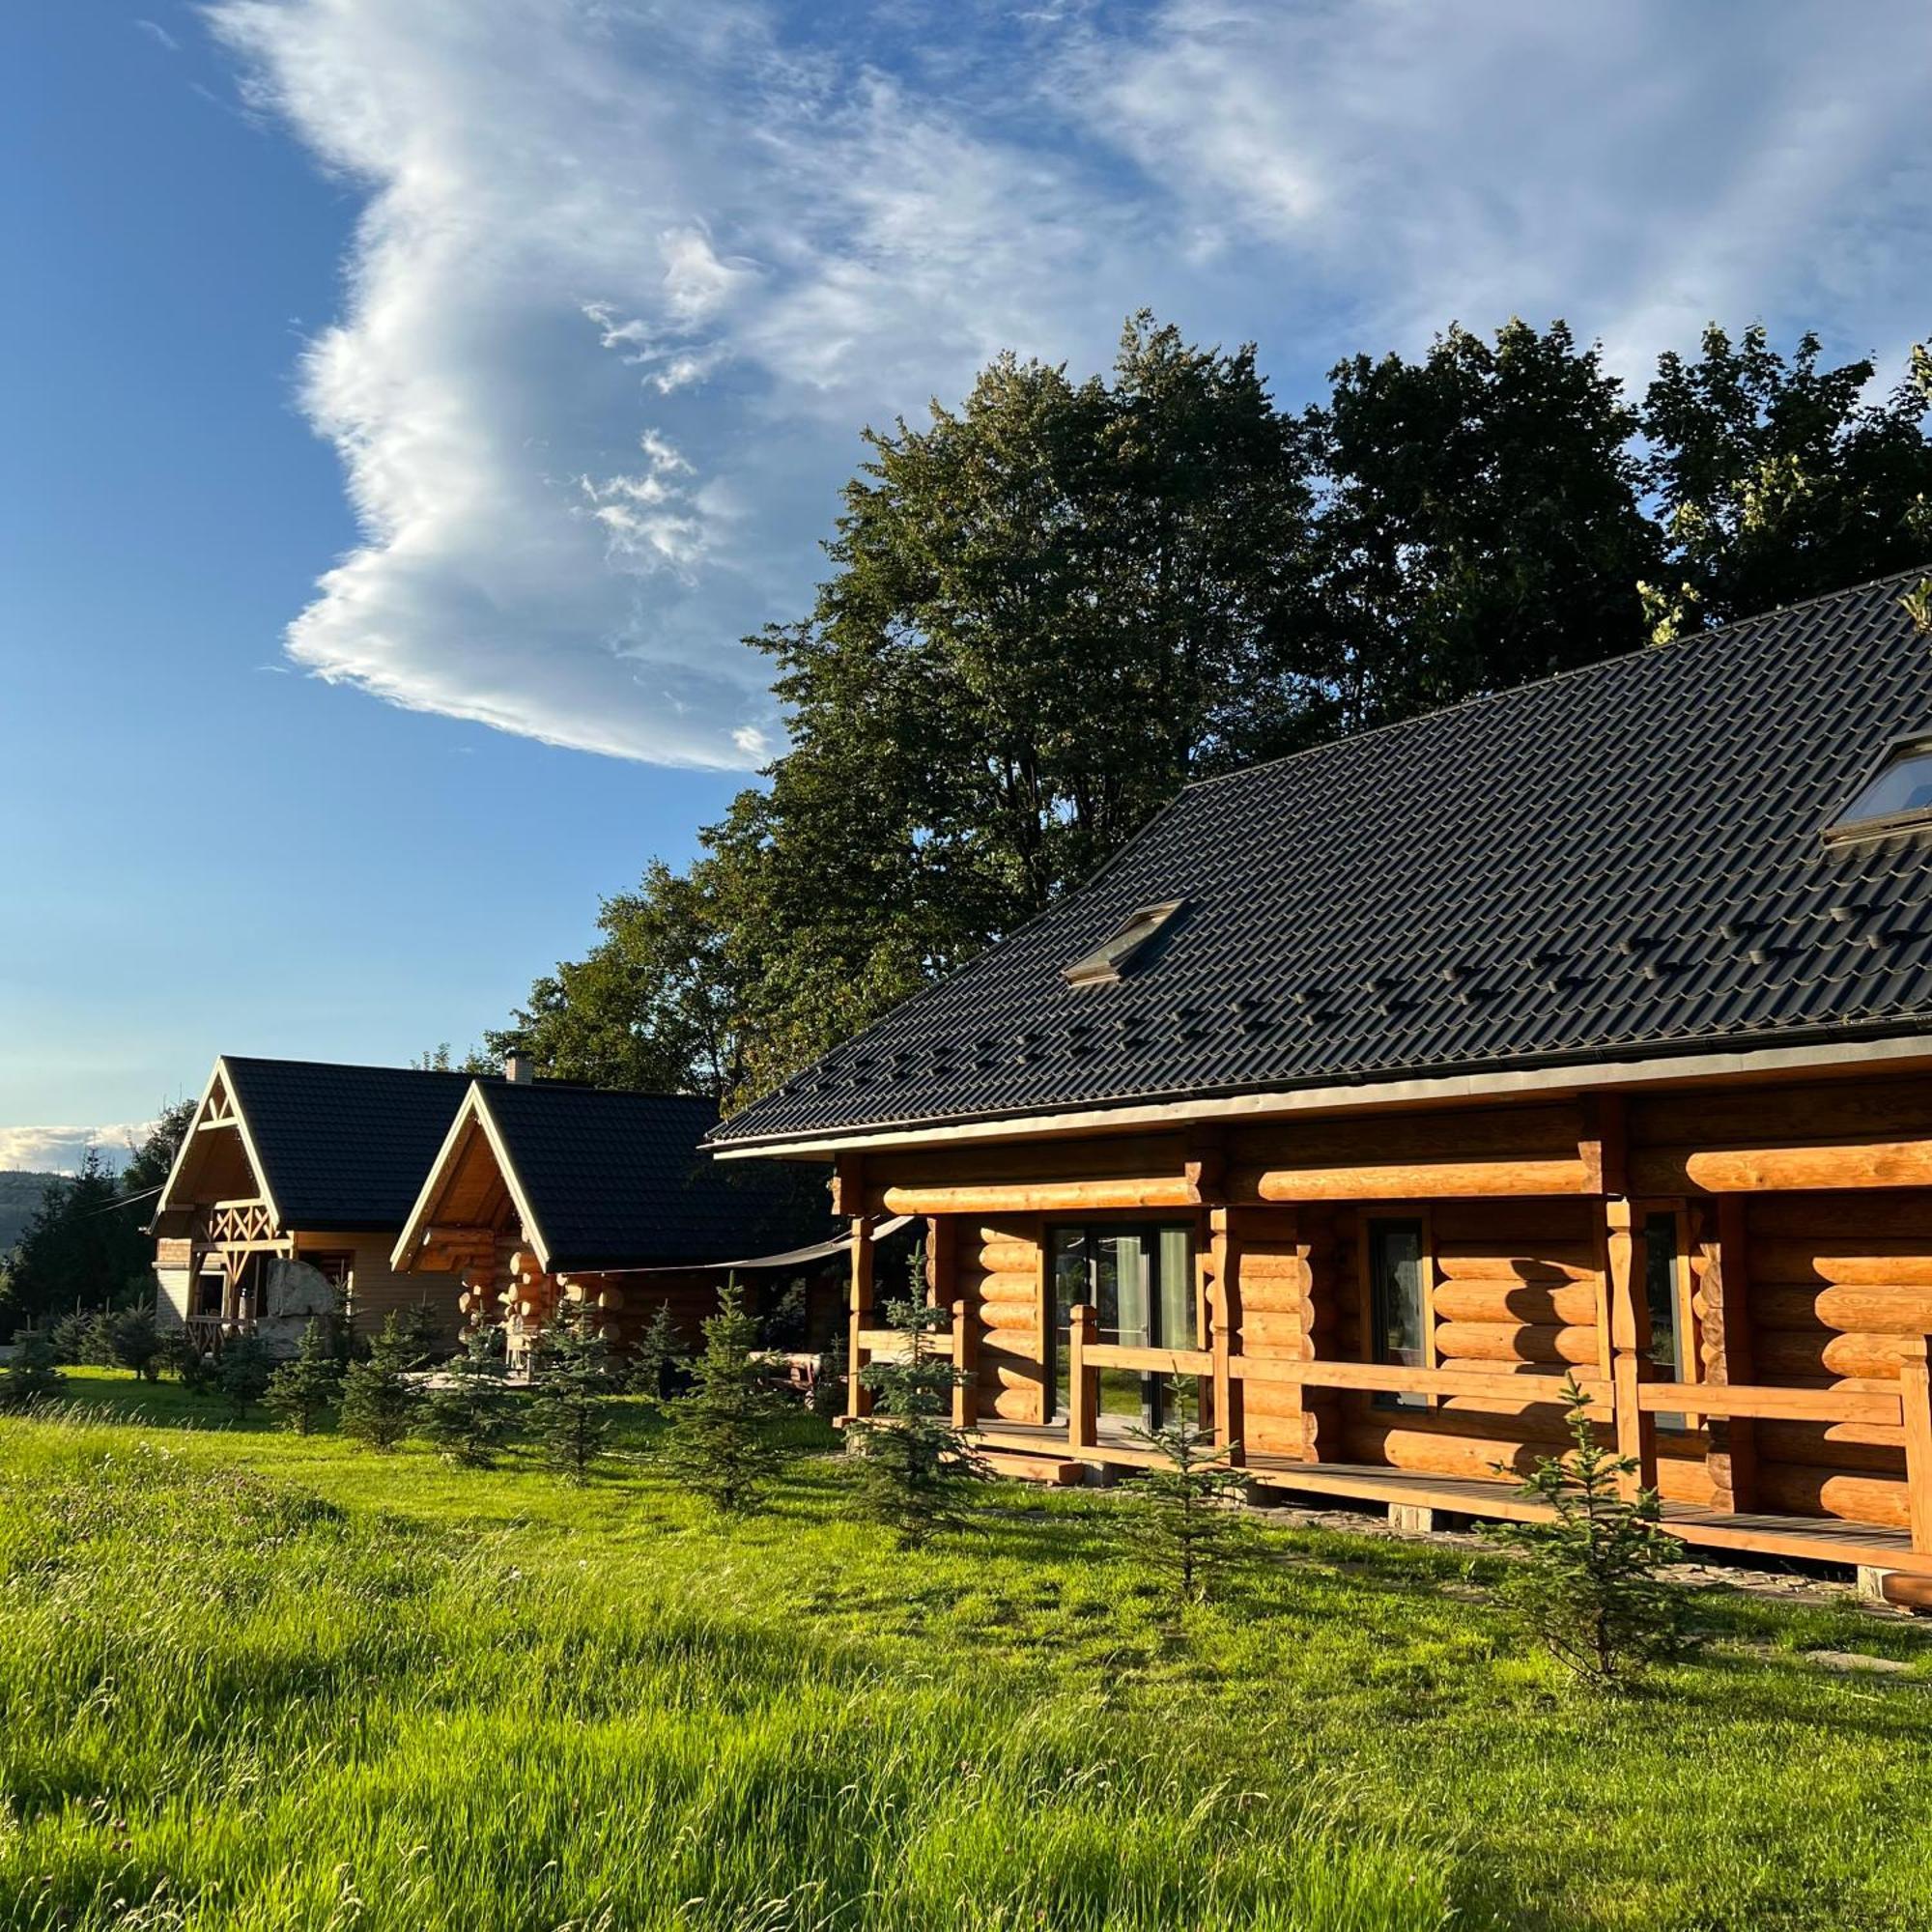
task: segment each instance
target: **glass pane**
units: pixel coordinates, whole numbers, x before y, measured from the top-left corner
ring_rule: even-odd
[[[1048,1411],[1065,1405],[1067,1391],[1067,1347],[1070,1307],[1090,1298],[1090,1266],[1086,1232],[1080,1229],[1056,1229],[1051,1235],[1051,1260],[1054,1301],[1053,1386],[1049,1394]]]
[[[1883,770],[1846,810],[1841,822],[1853,822],[1932,808],[1932,750],[1906,753]]]
[[[1377,1361],[1416,1368],[1427,1367],[1426,1323],[1422,1261],[1423,1241],[1421,1222],[1412,1220],[1380,1220],[1370,1224],[1369,1254],[1374,1356]],[[1425,1406],[1424,1396],[1388,1394],[1378,1398],[1379,1404],[1405,1406]]]
[[[1191,1260],[1189,1231],[1184,1228],[1164,1228],[1157,1231],[1158,1289],[1158,1346],[1179,1349],[1195,1349],[1202,1346],[1198,1331],[1197,1303]]]
[[[1651,1325],[1650,1358],[1665,1380],[1686,1380],[1685,1344],[1678,1278],[1677,1216],[1672,1212],[1648,1214],[1643,1225],[1643,1255],[1645,1291]],[[1688,1426],[1684,1413],[1658,1413],[1657,1427],[1675,1430]]]
[[[1138,1232],[1123,1234],[1094,1230],[1096,1257],[1095,1274],[1099,1341],[1128,1347],[1150,1346],[1149,1257],[1144,1236]],[[1100,1412],[1140,1418],[1144,1406],[1143,1377],[1138,1370],[1108,1368],[1098,1372]]]

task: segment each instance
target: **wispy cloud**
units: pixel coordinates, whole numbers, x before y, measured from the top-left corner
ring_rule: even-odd
[[[180,40],[161,24],[148,17],[137,17],[133,23],[136,29],[148,37],[167,52],[178,53],[182,50]]]
[[[633,0],[214,0],[209,17],[241,63],[249,107],[277,117],[364,197],[340,319],[307,345],[301,387],[310,421],[339,449],[363,541],[326,574],[287,640],[297,664],[403,704],[611,754],[705,766],[754,763],[778,742],[763,660],[736,639],[803,606],[861,427],[953,395],[998,347],[1100,363],[1125,311],[1148,301],[1206,338],[1254,338],[1291,399],[1344,349],[1416,348],[1440,323],[1564,314],[1630,365],[1714,316],[1824,323],[1844,345],[1893,352],[1932,319],[1919,311],[1932,181],[1932,18],[1913,0],[1827,13],[1800,0],[1691,11],[1659,0],[1596,10],[1514,0],[1449,12],[1408,0],[1174,0],[1143,9],[836,10],[727,0],[673,9]]]
[[[77,1169],[89,1145],[97,1147],[107,1165],[117,1171],[128,1162],[130,1143],[138,1144],[153,1122],[133,1122],[88,1127],[67,1126],[27,1126],[0,1127],[0,1171],[38,1171],[70,1173]]]

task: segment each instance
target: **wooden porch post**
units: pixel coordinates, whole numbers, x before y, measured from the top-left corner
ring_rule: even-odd
[[[875,1251],[870,1221],[861,1213],[852,1218],[850,1314],[848,1356],[848,1416],[855,1418],[869,1416],[873,1407],[873,1392],[862,1384],[860,1372],[868,1362],[868,1354],[861,1340],[863,1331],[870,1325],[873,1306]]]
[[[1917,1335],[1904,1341],[1900,1365],[1900,1393],[1902,1402],[1911,1541],[1914,1552],[1932,1554],[1932,1369],[1928,1369],[1928,1338]]]
[[[952,1301],[952,1360],[955,1373],[952,1402],[952,1424],[955,1429],[966,1430],[975,1427],[978,1421],[978,1329],[975,1310],[969,1300],[962,1298]]]
[[[1657,1479],[1656,1416],[1638,1408],[1638,1391],[1645,1375],[1650,1339],[1648,1305],[1635,1281],[1632,1207],[1627,1197],[1609,1196],[1605,1203],[1606,1229],[1605,1250],[1611,1321],[1612,1390],[1617,1454],[1634,1463],[1634,1469],[1618,1479],[1621,1492],[1634,1498],[1639,1489],[1655,1489]]]
[[[1208,1209],[1210,1280],[1208,1302],[1212,1369],[1214,1440],[1232,1466],[1245,1463],[1243,1397],[1245,1384],[1232,1373],[1232,1360],[1239,1345],[1239,1288],[1235,1273],[1236,1264],[1230,1227],[1230,1209],[1222,1205]]]
[[[1071,1449],[1093,1448],[1097,1441],[1098,1397],[1097,1378],[1086,1362],[1086,1350],[1094,1340],[1098,1313],[1092,1303],[1076,1303],[1068,1311],[1068,1442]]]

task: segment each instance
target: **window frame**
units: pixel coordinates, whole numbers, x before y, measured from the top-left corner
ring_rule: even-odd
[[[1068,1393],[1060,1371],[1061,1341],[1057,1269],[1057,1238],[1065,1233],[1088,1236],[1088,1300],[1094,1299],[1097,1251],[1093,1236],[1135,1235],[1148,1240],[1150,1257],[1158,1267],[1159,1238],[1164,1232],[1182,1233],[1187,1243],[1184,1283],[1194,1321],[1195,1339],[1190,1345],[1157,1335],[1149,1346],[1200,1351],[1209,1346],[1209,1315],[1204,1292],[1202,1261],[1207,1245],[1200,1215],[1150,1216],[1146,1209],[1115,1209],[1065,1216],[1042,1215],[1038,1222],[1039,1279],[1043,1290],[1041,1320],[1044,1413],[1049,1423],[1062,1413]],[[1211,1386],[1210,1377],[1171,1377],[1150,1371],[1142,1379],[1159,1384],[1185,1379]],[[1151,1318],[1157,1321],[1160,1299],[1157,1282],[1150,1280],[1149,1310]],[[1155,1403],[1155,1424],[1161,1424],[1168,1392],[1163,1386]],[[1204,1412],[1208,1387],[1197,1387],[1197,1421]]]
[[[1437,1319],[1433,1305],[1436,1275],[1433,1219],[1428,1203],[1385,1203],[1360,1211],[1356,1263],[1359,1329],[1362,1360],[1371,1365],[1400,1367],[1384,1358],[1376,1321],[1376,1301],[1372,1272],[1373,1230],[1378,1222],[1415,1225],[1419,1231],[1419,1265],[1424,1368],[1432,1372],[1439,1366],[1435,1336]],[[1382,1409],[1430,1410],[1439,1406],[1437,1397],[1378,1390],[1370,1392],[1370,1406]]]
[[[1644,1285],[1645,1305],[1648,1310],[1648,1228],[1654,1219],[1668,1219],[1674,1224],[1672,1303],[1676,1318],[1677,1372],[1667,1386],[1696,1385],[1703,1380],[1702,1337],[1695,1311],[1694,1281],[1691,1268],[1690,1223],[1688,1202],[1678,1198],[1636,1199],[1632,1205],[1637,1247],[1645,1272]],[[1660,1412],[1656,1418],[1658,1428],[1677,1433],[1695,1434],[1685,1412]],[[1655,1321],[1653,1317],[1651,1342],[1646,1357],[1655,1369]]]
[[[1932,830],[1932,806],[1859,817],[1848,816],[1855,804],[1892,767],[1914,756],[1932,756],[1932,731],[1922,731],[1893,739],[1876,760],[1865,769],[1842,805],[1820,830],[1824,841],[1831,846],[1848,845],[1915,831]]]

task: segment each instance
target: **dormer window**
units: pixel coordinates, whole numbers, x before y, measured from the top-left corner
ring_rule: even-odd
[[[1839,843],[1886,836],[1893,833],[1932,827],[1932,733],[1896,743],[1835,819],[1824,830],[1827,842]]]
[[[1182,897],[1139,908],[1098,948],[1062,969],[1064,980],[1071,986],[1117,982],[1142,951],[1176,919],[1188,902]]]

